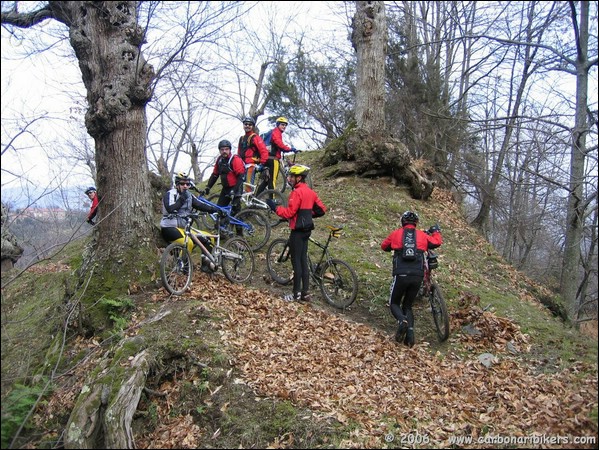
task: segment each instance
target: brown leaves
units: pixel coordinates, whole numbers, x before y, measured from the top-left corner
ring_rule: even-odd
[[[589,416],[598,403],[596,379],[579,380],[567,372],[552,376],[536,376],[512,359],[498,358],[498,363],[489,369],[482,366],[472,354],[461,357],[451,353],[442,358],[430,354],[425,344],[418,344],[412,349],[396,344],[391,337],[362,324],[353,323],[312,306],[285,302],[262,291],[250,290],[224,282],[217,285],[218,277],[202,277],[202,290],[195,286],[192,294],[205,299],[209,308],[222,311],[227,319],[220,324],[223,338],[237,354],[237,364],[245,379],[259,394],[289,399],[333,417],[343,423],[358,422],[361,426],[346,446],[382,447],[385,433],[406,433],[416,430],[429,438],[431,446],[448,445],[450,436],[460,435],[477,436],[488,432],[493,434],[528,435],[533,432],[557,435],[597,433]],[[481,331],[481,335],[471,339],[471,348],[503,348],[508,340],[525,346],[527,339],[515,324],[471,304],[452,315],[452,327],[468,322]]]

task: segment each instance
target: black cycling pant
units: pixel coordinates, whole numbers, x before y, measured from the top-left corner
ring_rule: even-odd
[[[176,227],[164,227],[162,228],[161,229],[161,234],[165,241],[169,243],[177,240],[178,239],[183,238],[184,236],[180,229]]]
[[[289,239],[289,244],[291,260],[294,274],[293,281],[293,293],[296,294],[300,293],[306,295],[309,291],[310,274],[308,264],[308,258],[307,254],[309,238],[311,234],[311,231],[300,231],[292,230]]]
[[[396,319],[400,322],[407,320],[410,328],[414,326],[414,318],[412,308],[423,280],[423,276],[405,275],[395,275],[392,282],[390,292],[390,306],[391,312]]]
[[[265,164],[269,171],[270,175],[268,181],[265,180],[261,183],[256,192],[256,195],[258,195],[266,189],[266,188],[274,190],[275,189],[277,177],[282,175],[279,173],[280,169],[280,160],[273,158],[269,158]]]

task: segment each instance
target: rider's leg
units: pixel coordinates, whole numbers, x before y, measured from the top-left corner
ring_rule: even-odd
[[[395,337],[396,341],[401,342],[404,337],[409,324],[401,308],[401,301],[405,293],[404,276],[396,275],[393,278],[390,290],[390,295],[389,304],[391,312],[397,321],[398,323],[398,328]]]

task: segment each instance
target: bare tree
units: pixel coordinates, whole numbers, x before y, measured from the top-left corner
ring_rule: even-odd
[[[356,11],[352,25],[351,41],[357,54],[357,69],[355,115],[356,122],[359,128],[375,133],[385,129],[385,63],[387,40],[387,29],[384,2],[380,1],[356,1]]]

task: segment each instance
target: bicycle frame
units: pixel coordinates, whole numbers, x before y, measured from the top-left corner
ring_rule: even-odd
[[[239,226],[243,228],[248,232],[252,230],[252,226],[238,219],[232,215],[232,205],[220,206],[210,201],[203,197],[198,196],[197,199],[203,203],[212,207],[216,208],[226,215],[230,224],[235,226]],[[223,231],[229,234],[229,230],[224,230],[220,225],[220,216],[218,212],[213,213],[208,213],[217,225],[217,230]]]

